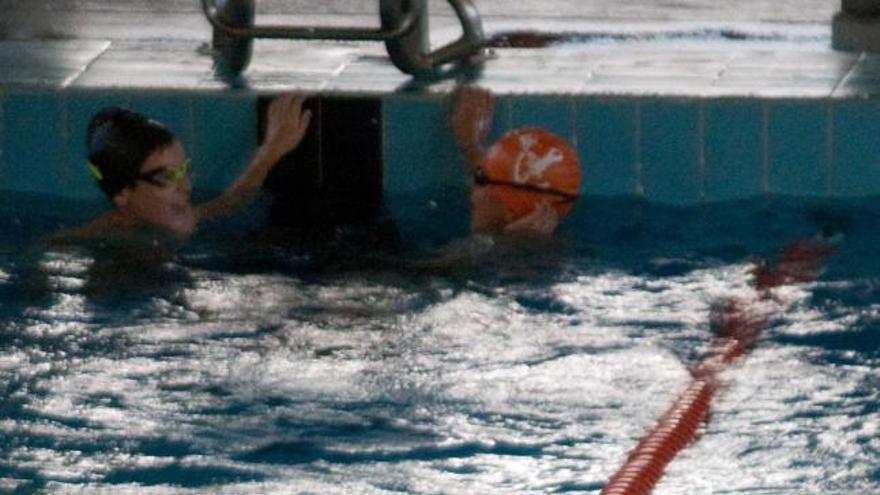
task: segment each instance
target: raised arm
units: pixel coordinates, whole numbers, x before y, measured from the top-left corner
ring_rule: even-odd
[[[476,86],[463,86],[455,93],[450,119],[453,134],[471,173],[477,169],[486,151],[486,140],[492,124],[494,109],[494,99],[489,91]]]
[[[262,145],[258,147],[246,169],[220,197],[196,207],[199,220],[205,220],[228,214],[248,203],[257,196],[269,172],[283,156],[296,148],[301,142],[309,126],[312,116],[311,111],[301,109],[306,97],[300,94],[292,94],[279,97],[270,103],[267,114],[266,136]]]

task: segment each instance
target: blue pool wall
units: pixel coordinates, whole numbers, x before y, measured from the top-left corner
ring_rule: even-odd
[[[772,99],[740,98],[686,99],[646,97],[625,98],[593,96],[558,97],[506,96],[498,98],[492,139],[517,126],[538,125],[565,137],[578,150],[583,174],[582,193],[587,196],[638,196],[655,203],[685,206],[774,195],[837,198],[872,196],[880,193],[880,104],[869,99]],[[387,98],[384,107],[385,131],[385,182],[387,194],[413,193],[431,183],[465,187],[464,168],[446,124],[447,99],[429,96]]]
[[[519,126],[542,126],[564,137],[579,151],[583,173],[582,193],[587,196],[637,196],[653,203],[682,206],[774,195],[823,198],[847,198],[880,195],[880,101],[868,98],[709,98],[579,95],[502,95],[497,98],[492,138]],[[109,104],[138,110],[168,125],[181,139],[196,164],[195,190],[211,192],[221,191],[241,172],[257,143],[257,94],[247,91],[188,91],[4,88],[0,94],[0,182],[3,190],[43,194],[95,202],[103,199],[85,169],[84,128],[95,111]],[[391,216],[409,222],[423,214],[410,199],[423,199],[425,212],[442,208],[466,209],[466,170],[447,125],[448,97],[443,94],[414,92],[381,96],[383,107],[384,196]],[[447,189],[453,193],[442,197],[419,196],[430,189]]]

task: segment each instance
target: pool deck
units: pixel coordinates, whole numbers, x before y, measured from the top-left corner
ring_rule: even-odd
[[[880,56],[832,51],[827,37],[806,35],[799,41],[724,41],[719,32],[679,31],[675,34],[653,33],[635,36],[630,40],[555,45],[539,49],[523,48],[494,48],[486,59],[481,72],[473,81],[499,94],[599,94],[709,97],[730,96],[809,98],[867,97],[880,93]],[[219,91],[230,89],[230,85],[214,76],[208,47],[199,41],[11,40],[0,42],[0,88],[25,87],[87,89],[133,89]],[[257,41],[251,65],[244,73],[242,88],[261,93],[295,90],[365,94],[389,94],[399,92],[448,92],[455,80],[420,82],[397,70],[386,58],[383,46],[351,43]],[[679,39],[657,39],[669,36]]]
[[[645,1],[590,0],[576,3],[554,0],[539,2],[503,0],[477,3],[487,36],[513,30],[576,34],[589,42],[562,44],[538,49],[494,48],[473,81],[501,94],[657,95],[661,96],[806,98],[871,97],[880,89],[880,56],[840,52],[830,49],[830,22],[837,2],[830,0],[719,2],[696,0],[646,7]],[[123,0],[109,5],[61,1],[53,4],[58,10],[12,3],[5,7],[5,19],[0,24],[0,89],[18,87],[224,91],[230,86],[213,75],[210,48],[211,28],[194,2]],[[453,86],[449,80],[431,83],[415,82],[389,63],[381,42],[256,41],[254,55],[239,88],[265,94],[292,89],[326,93],[387,94],[402,92],[446,92]],[[350,0],[309,4],[274,1],[258,3],[257,22],[262,25],[318,25],[375,26],[378,22],[375,1]],[[442,45],[457,36],[459,28],[446,3],[431,0],[432,44]]]
[[[463,81],[484,86],[501,97],[493,137],[520,125],[540,125],[563,136],[578,148],[585,174],[584,195],[634,195],[661,203],[688,205],[761,196],[858,197],[880,194],[880,55],[832,50],[830,18],[838,3],[825,0],[790,2],[749,1],[766,10],[755,12],[736,2],[722,2],[715,21],[709,0],[689,0],[689,8],[660,7],[640,13],[637,1],[622,2],[614,16],[597,17],[609,0],[593,0],[578,5],[585,13],[574,16],[570,2],[552,0],[536,18],[534,2],[501,2],[482,19],[488,36],[513,30],[576,34],[581,41],[538,48],[494,48],[480,68],[462,77],[420,82],[401,72],[389,62],[383,44],[376,42],[256,41],[251,64],[234,87],[214,75],[210,50],[211,27],[195,6],[179,1],[181,10],[157,11],[150,2],[123,0],[118,8],[145,7],[122,15],[118,10],[66,13],[64,22],[34,21],[23,31],[13,10],[0,27],[0,118],[0,179],[11,190],[96,198],[95,187],[82,172],[83,147],[80,135],[92,112],[106,104],[122,104],[146,112],[169,125],[199,160],[201,187],[216,191],[233,178],[238,168],[216,169],[214,162],[244,163],[257,139],[255,101],[263,96],[294,90],[329,96],[381,99],[383,184],[386,199],[417,192],[428,184],[464,188],[461,159],[445,126],[446,95]],[[379,20],[363,11],[365,2],[353,0],[339,13],[319,9],[296,16],[288,12],[257,14],[259,24],[371,25]],[[437,46],[457,37],[456,19],[442,13],[432,17],[432,42]],[[58,166],[50,182],[28,165],[36,159]],[[59,114],[53,121],[35,119],[39,113]]]
[[[538,32],[573,33],[589,42],[562,43],[540,48],[495,48],[490,50],[480,72],[471,80],[499,94],[550,94],[708,97],[829,98],[870,97],[880,93],[880,56],[831,50],[829,26],[740,23],[715,24],[703,22],[592,23],[558,20],[534,22],[528,26]],[[85,38],[60,40],[8,39],[0,42],[0,89],[29,88],[174,90],[206,92],[228,90],[231,86],[213,74],[208,31],[202,40],[185,36],[167,39],[115,39]],[[454,79],[420,83],[391,65],[381,43],[257,40],[251,62],[238,88],[260,93],[300,90],[312,92],[385,95],[403,92],[447,92],[454,86]],[[488,35],[520,28],[515,20],[486,19]],[[431,32],[436,44],[455,37],[455,27],[440,27]]]

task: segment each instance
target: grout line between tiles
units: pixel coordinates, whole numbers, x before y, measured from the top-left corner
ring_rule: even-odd
[[[105,41],[105,44],[101,50],[87,63],[76,73],[66,79],[61,85],[62,88],[66,88],[72,85],[81,77],[106,53],[107,53],[112,45],[112,41]]]
[[[842,77],[840,78],[832,89],[831,96],[835,95],[841,87],[850,77],[855,71],[859,65],[863,62],[866,57],[866,52],[861,52],[858,57],[855,57],[851,64],[847,69]]]
[[[834,194],[836,181],[836,176],[834,164],[834,110],[832,100],[827,100],[826,105],[826,175],[825,193],[830,196]]]
[[[634,152],[635,160],[636,186],[635,194],[640,197],[644,197],[645,193],[643,172],[642,153],[642,126],[641,105],[641,101],[636,101],[634,105],[634,110],[633,114],[635,130],[634,132],[635,136],[634,143],[635,148]]]
[[[57,138],[60,140],[59,147],[61,166],[63,167],[61,176],[64,183],[71,183],[75,168],[69,152],[69,148],[68,144],[71,140],[70,115],[68,104],[68,99],[58,95],[58,105],[60,114],[58,134]]]
[[[2,91],[0,91],[0,180],[4,177],[6,169],[5,160],[6,153],[4,152],[5,148],[4,117],[4,95]]]
[[[698,125],[697,129],[698,163],[698,190],[699,200],[702,204],[707,201],[706,178],[706,135],[705,102],[701,100],[698,104]]]
[[[770,196],[770,150],[769,127],[769,106],[766,100],[762,102],[762,191],[765,197]]]

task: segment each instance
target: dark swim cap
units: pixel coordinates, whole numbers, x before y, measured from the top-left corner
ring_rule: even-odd
[[[103,109],[93,116],[86,130],[86,143],[89,165],[103,192],[111,199],[126,187],[133,187],[137,182],[143,162],[155,151],[171,144],[175,138],[169,130],[157,122],[137,113],[116,107],[109,107]]]

